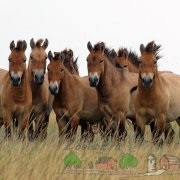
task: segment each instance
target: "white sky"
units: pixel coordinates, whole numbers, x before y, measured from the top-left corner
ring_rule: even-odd
[[[120,47],[126,47],[136,51],[139,55],[139,47],[141,43],[146,44],[153,39],[158,44],[162,44],[162,50],[160,54],[164,56],[159,62],[159,69],[164,70],[170,70],[179,74],[180,74],[180,18],[180,1],[178,0],[0,0],[0,67],[7,69],[8,67],[9,44],[13,40],[25,39],[28,44],[27,57],[29,57],[30,48],[29,46],[29,42],[32,37],[36,40],[39,38],[48,38],[49,42],[48,50],[57,51],[61,51],[66,48],[70,48],[74,51],[75,57],[79,56],[78,62],[81,75],[87,75],[86,59],[88,52],[86,45],[89,40],[94,44],[100,41],[104,41],[108,47],[116,48],[116,50]]]

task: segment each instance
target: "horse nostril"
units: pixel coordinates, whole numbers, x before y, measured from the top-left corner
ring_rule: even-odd
[[[18,83],[21,79],[19,76],[17,79]]]
[[[37,81],[38,77],[35,73],[35,78]]]

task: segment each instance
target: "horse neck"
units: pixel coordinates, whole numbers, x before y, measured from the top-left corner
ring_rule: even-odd
[[[34,82],[32,72],[31,61],[29,60],[27,71],[28,71],[28,77],[31,85],[33,82]]]
[[[106,96],[106,94],[110,94],[112,92],[112,88],[115,87],[115,88],[120,84],[120,80],[121,82],[123,78],[123,73],[119,73],[117,69],[112,65],[106,57],[104,60],[104,72],[101,74],[99,83],[97,87],[98,92],[104,96]]]
[[[139,71],[138,67],[135,66],[132,62],[128,61],[128,66],[129,72],[131,72],[138,73]]]
[[[11,88],[12,86],[12,90],[13,94],[12,92],[13,98],[17,101],[23,101],[26,96],[27,92],[28,80],[27,76],[27,72],[25,71],[22,78],[21,84],[18,86],[17,87],[12,85]]]
[[[59,92],[57,96],[61,98],[61,99],[65,98],[64,99],[68,97],[69,95],[74,93],[75,78],[74,75],[72,75],[65,67],[64,69],[64,76],[59,86]]]
[[[155,93],[156,94],[158,88],[159,90],[162,86],[162,83],[161,78],[158,72],[159,71],[157,71],[154,77],[152,86],[149,88],[145,88],[142,84],[140,77],[138,79],[138,89],[141,95],[142,96],[146,98],[150,97],[148,98],[154,97]]]

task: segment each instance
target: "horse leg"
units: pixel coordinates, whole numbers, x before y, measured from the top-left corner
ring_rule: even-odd
[[[123,113],[121,112],[119,116],[119,123],[117,124],[119,124],[118,128],[119,126],[118,131],[119,132],[118,135],[119,136],[118,139],[121,140],[125,140],[125,139],[127,135],[127,131],[125,127],[125,123],[126,117],[125,113]]]
[[[3,118],[0,118],[0,129],[3,125]]]
[[[170,123],[166,123],[165,125],[165,129],[164,136],[165,134],[165,139],[167,142],[168,143],[172,143],[175,135],[175,131],[173,129],[171,124]]]
[[[6,111],[8,110],[3,109],[3,122],[5,129],[5,138],[11,138],[11,116],[9,112]]]
[[[70,120],[71,128],[70,133],[71,131],[70,136],[71,140],[74,140],[75,138],[75,137],[79,123],[80,119],[78,114],[77,113],[73,115]]]
[[[37,115],[35,121],[35,127],[34,138],[38,138],[41,132],[41,128],[43,119],[44,117],[44,112],[43,114]]]
[[[33,140],[34,133],[33,122],[34,118],[34,114],[32,111],[28,120],[28,128],[27,126],[28,130],[28,138],[30,141]]]
[[[29,112],[27,111],[25,112],[23,112],[22,116],[19,122],[19,128],[18,139],[23,139],[24,141],[25,137],[24,131],[28,122],[29,116]]]
[[[81,141],[84,140],[85,140],[89,139],[90,141],[91,142],[92,142],[94,138],[94,134],[92,129],[92,125],[89,124],[85,122],[86,123],[81,123]]]
[[[65,135],[68,139],[69,134],[68,136],[70,130],[70,126],[68,121],[66,121],[65,117],[58,115],[56,115],[56,121],[58,126],[59,132],[59,138]]]
[[[47,137],[47,130],[49,122],[49,118],[50,114],[45,114],[45,117],[44,115],[43,121],[41,127],[41,138],[44,139]]]
[[[153,143],[155,144],[159,143],[159,145],[160,145],[163,143],[159,141],[161,136],[164,131],[165,133],[165,124],[166,126],[165,114],[161,113],[161,115],[160,113],[155,121],[155,129],[156,131],[153,139]]]
[[[177,123],[179,127],[179,139],[180,137],[180,118],[179,116],[176,120]]]
[[[137,142],[141,144],[142,143],[144,139],[145,125],[145,121],[143,120],[143,116],[139,115],[141,114],[136,113],[136,123],[135,121],[136,126],[134,127],[136,127],[135,138],[135,142]]]

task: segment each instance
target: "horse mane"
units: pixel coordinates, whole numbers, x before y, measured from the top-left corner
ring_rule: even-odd
[[[74,60],[73,58],[73,66],[78,74],[79,74],[79,67],[77,63],[78,59],[78,57]]]
[[[43,39],[38,39],[35,45],[37,47],[41,47],[41,45],[43,41]]]
[[[95,44],[93,50],[96,51],[104,50],[104,53],[107,58],[108,59],[110,63],[114,65],[114,59],[117,55],[114,49],[109,49],[111,48],[106,47],[104,42],[97,42],[99,43]]]
[[[132,62],[138,69],[139,67],[139,57],[135,52],[131,51],[129,51],[128,54],[128,61]]]
[[[16,47],[14,48],[17,50],[22,50],[25,42],[23,40],[19,40],[17,43]]]
[[[53,60],[60,60],[61,54],[60,52],[54,52],[54,55]]]
[[[78,57],[74,59],[74,55],[72,55],[72,63],[73,67],[78,74],[79,74],[79,67],[77,61],[78,61]],[[73,54],[73,52],[70,48],[69,51],[66,47],[66,49],[64,49],[61,53],[66,55],[69,54],[69,53],[71,50]]]
[[[156,45],[154,41],[152,41],[148,43],[145,48],[144,51],[150,53],[154,53],[156,57],[156,60],[160,59],[162,56],[159,56],[158,54],[160,50],[161,46],[162,45]]]
[[[138,68],[139,68],[139,59],[138,55],[134,52],[130,50],[129,52],[127,49],[128,48],[120,48],[118,51],[118,57],[123,57],[127,58],[127,60],[133,64]]]

